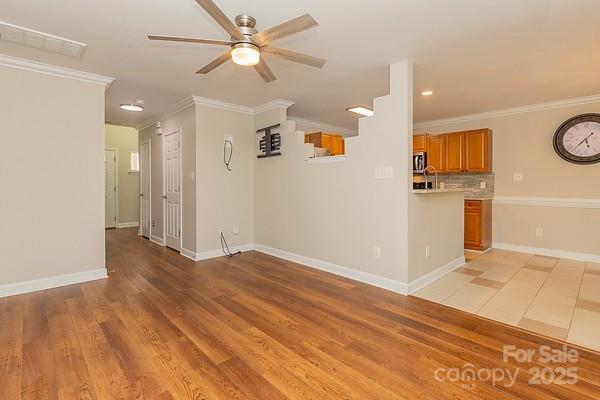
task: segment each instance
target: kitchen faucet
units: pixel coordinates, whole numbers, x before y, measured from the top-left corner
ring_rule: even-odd
[[[433,189],[438,189],[438,173],[436,168],[431,165],[429,165],[424,169],[423,173],[425,180],[425,189],[428,189],[428,183],[427,172],[429,168],[432,168],[434,170],[435,176],[435,187],[434,185]]]

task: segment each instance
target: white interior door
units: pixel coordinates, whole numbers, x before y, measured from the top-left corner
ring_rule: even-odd
[[[181,247],[181,144],[181,137],[180,130],[164,137],[163,147],[164,159],[164,183],[165,191],[163,197],[165,205],[165,225],[165,241],[167,246],[179,251]]]
[[[140,144],[140,224],[141,234],[143,237],[150,238],[151,232],[151,173],[150,142],[149,140]]]
[[[105,150],[105,155],[104,159],[105,163],[105,228],[112,228],[116,227],[116,198],[117,191],[116,172],[116,150]]]

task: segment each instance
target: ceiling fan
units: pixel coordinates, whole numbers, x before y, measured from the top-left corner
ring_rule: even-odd
[[[277,79],[261,55],[267,53],[294,62],[320,68],[325,64],[326,60],[288,50],[270,46],[270,42],[317,26],[317,22],[308,14],[306,14],[260,32],[254,29],[256,22],[254,18],[248,15],[238,15],[235,19],[235,24],[231,21],[227,17],[212,0],[194,0],[231,36],[230,40],[219,40],[153,35],[148,35],[149,40],[183,42],[230,46],[230,50],[220,56],[196,72],[200,74],[207,74],[230,59],[237,64],[245,66],[253,66],[265,82],[271,82]]]

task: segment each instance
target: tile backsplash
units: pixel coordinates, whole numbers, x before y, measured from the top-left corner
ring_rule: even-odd
[[[438,178],[440,185],[443,181],[445,189],[454,188],[461,188],[465,190],[465,199],[492,199],[494,196],[495,173],[483,173],[481,174],[439,174]],[[485,182],[486,188],[481,190],[481,182]]]

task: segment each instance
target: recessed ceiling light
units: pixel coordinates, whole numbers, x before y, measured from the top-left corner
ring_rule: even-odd
[[[434,94],[435,93],[431,90],[426,90],[420,93],[422,94],[420,95],[425,96],[430,96]]]
[[[120,108],[127,111],[136,112],[140,112],[144,110],[144,102],[145,101],[137,99],[135,103],[128,103],[122,104],[121,103]]]
[[[373,110],[367,107],[363,106],[354,106],[356,107],[352,107],[346,108],[346,110],[351,112],[365,116],[373,116],[374,114]]]

